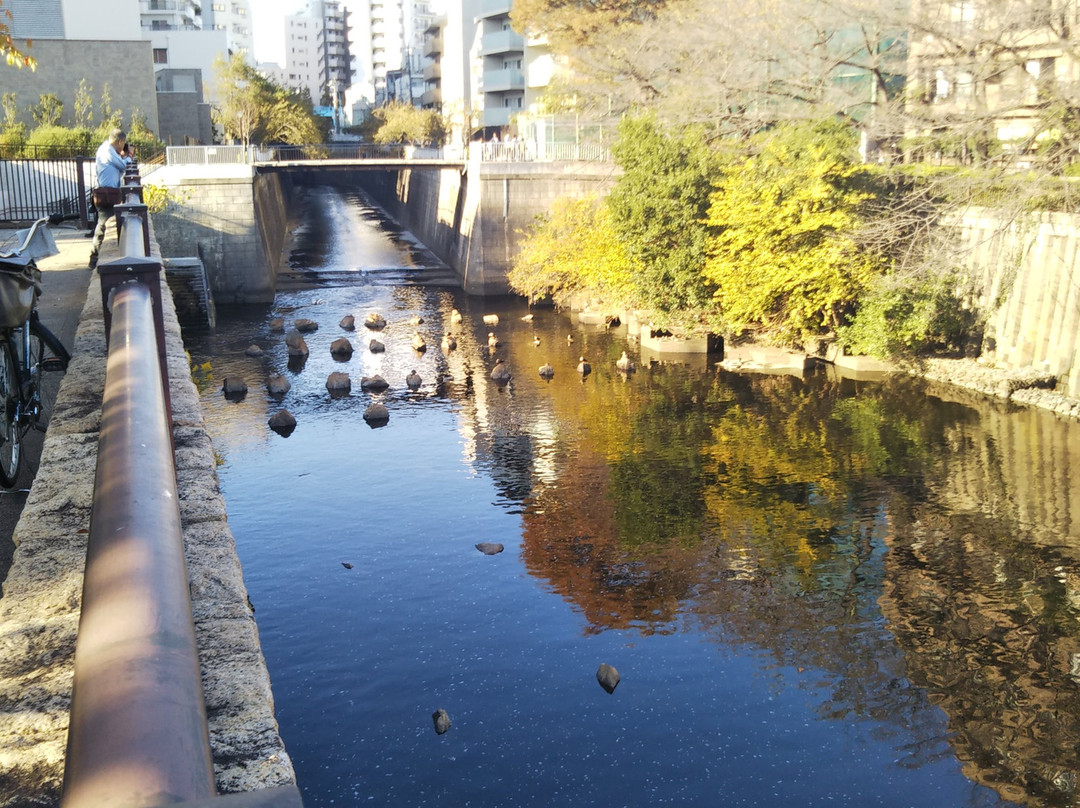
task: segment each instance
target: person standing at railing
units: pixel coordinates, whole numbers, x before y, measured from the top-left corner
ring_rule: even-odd
[[[115,205],[122,203],[122,192],[121,187],[125,171],[134,158],[134,147],[128,147],[125,131],[115,128],[98,149],[96,155],[96,186],[93,192],[93,199],[97,214],[97,224],[94,234],[89,263],[91,270],[97,266],[100,248],[104,240],[108,222],[115,216]]]

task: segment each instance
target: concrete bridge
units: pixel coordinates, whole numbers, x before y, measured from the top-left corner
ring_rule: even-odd
[[[294,159],[272,154],[255,154],[252,162],[171,164],[145,176],[144,183],[167,186],[176,200],[154,219],[163,256],[203,255],[214,299],[220,303],[255,303],[272,301],[276,288],[277,276],[287,257],[284,253],[296,187],[314,182],[363,189],[454,270],[464,292],[474,295],[500,295],[509,293],[506,278],[524,231],[561,196],[579,197],[607,189],[618,171],[612,162],[514,160],[516,152],[498,152],[507,159],[487,159],[478,151],[461,160],[438,157],[343,159]]]

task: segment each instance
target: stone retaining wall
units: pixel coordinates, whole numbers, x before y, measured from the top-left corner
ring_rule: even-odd
[[[95,272],[75,339],[73,358],[60,389],[42,453],[40,467],[14,535],[16,550],[0,603],[0,808],[58,805],[62,781],[75,646],[94,481],[105,372],[106,351],[100,286]],[[207,433],[168,288],[162,281],[180,511],[193,610],[218,788],[222,793],[250,791],[295,783],[295,776],[278,731],[269,679],[218,481],[214,451]],[[110,238],[102,249],[103,264],[116,255]]]
[[[1008,369],[1035,368],[1060,378],[1059,391],[1080,398],[1080,262],[1080,216],[1055,213],[1035,213],[1004,222],[991,210],[973,209],[963,216],[957,226],[958,248],[976,290],[976,306],[986,314],[988,323],[983,356],[986,361]]]
[[[168,257],[201,256],[204,260],[214,299],[220,304],[264,303],[273,301],[281,250],[287,230],[289,184],[279,173],[255,176],[251,165],[167,166],[144,178],[145,183],[166,186],[174,198],[161,213],[155,215],[155,223],[162,254]]]

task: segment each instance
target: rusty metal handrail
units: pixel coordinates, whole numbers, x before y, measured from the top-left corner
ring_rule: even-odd
[[[158,369],[150,292],[144,285],[130,282],[112,292],[113,326],[107,367],[98,458],[77,649],[63,799],[64,808],[143,806],[205,798],[216,794],[184,558],[171,442]]]
[[[149,808],[153,806],[303,808],[299,789],[293,784],[242,794],[217,796],[184,553],[171,432],[171,415],[161,292],[161,261],[150,255],[147,215],[140,188],[128,185],[128,200],[120,206],[122,256],[97,266],[102,286],[108,352],[96,475],[78,636],[62,800],[62,808]]]
[[[182,539],[167,394],[168,377],[162,365],[163,331],[160,301],[160,263],[151,260],[144,249],[145,218],[127,219],[121,237],[122,257],[99,268],[109,316],[109,344],[96,473],[78,637],[62,803],[65,808],[132,808],[213,798],[216,791]]]

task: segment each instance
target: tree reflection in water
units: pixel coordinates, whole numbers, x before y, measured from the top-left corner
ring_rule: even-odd
[[[575,415],[589,424],[588,437],[559,462],[559,475],[533,491],[524,514],[523,553],[528,569],[583,611],[591,632],[635,627],[644,633],[675,631],[681,619],[694,619],[719,641],[759,646],[780,665],[827,676],[833,699],[820,709],[828,719],[871,719],[911,729],[924,742],[906,750],[908,766],[952,752],[964,762],[966,775],[1012,800],[1075,805],[1080,756],[1080,588],[1068,468],[1079,447],[1075,427],[1041,412],[1009,412],[973,398],[962,405],[934,403],[921,384],[906,379],[863,389],[850,382],[807,383],[788,377],[688,376],[657,366],[645,374],[647,389],[632,412],[619,411],[621,399],[595,394]],[[917,729],[930,724],[931,704],[948,713],[949,737]]]
[[[486,520],[491,504],[520,518],[520,555],[502,553],[501,564],[518,563],[582,615],[559,629],[586,632],[593,647],[622,641],[622,634],[703,636],[717,645],[717,660],[730,645],[761,659],[778,692],[790,683],[805,688],[822,718],[841,724],[858,723],[900,749],[897,765],[912,769],[961,759],[968,777],[1011,800],[1043,805],[1076,805],[1080,706],[1077,702],[1080,550],[1070,514],[1080,512],[1080,496],[1069,483],[1073,458],[1080,456],[1080,428],[1039,412],[1014,411],[976,399],[945,400],[946,393],[907,378],[867,385],[833,378],[741,375],[643,360],[629,380],[614,372],[626,335],[581,327],[567,345],[567,317],[541,309],[527,325],[510,303],[499,309],[499,354],[515,373],[502,389],[488,382],[492,360],[479,305],[445,290],[396,288],[384,294],[367,286],[343,294],[331,289],[279,298],[274,314],[289,317],[384,311],[390,319],[387,354],[353,358],[356,376],[377,371],[399,381],[414,366],[432,387],[388,398],[395,410],[388,430],[349,432],[367,402],[362,395],[327,403],[324,373],[339,368],[321,348],[292,377],[300,427],[286,442],[266,439],[264,403],[255,396],[224,409],[222,418],[246,419],[228,440],[253,445],[249,491],[271,488],[274,463],[295,463],[326,487],[359,457],[340,504],[396,530],[397,508],[424,490],[424,508],[446,523]],[[507,705],[549,711],[560,728],[582,710],[558,690],[541,702],[526,702],[511,663],[505,666],[511,689],[482,663],[469,667],[477,650],[437,644],[446,613],[470,622],[500,653],[504,647],[555,657],[572,643],[545,646],[530,624],[502,617],[537,605],[508,583],[518,572],[485,564],[480,576],[461,557],[417,530],[394,554],[380,556],[382,535],[341,542],[358,556],[382,561],[356,591],[312,574],[309,592],[330,593],[328,614],[353,614],[366,640],[342,660],[341,688],[355,687],[355,673],[385,663],[413,668],[413,652],[461,665],[463,680],[484,679],[499,697],[484,693],[473,709],[485,717],[484,737],[521,740]],[[249,324],[213,362],[217,375],[287,371],[284,358],[240,359],[252,332]],[[369,603],[368,587],[391,599],[430,573],[439,579],[439,605]],[[311,731],[311,770],[333,759],[307,714],[318,715],[300,679],[293,726]],[[432,459],[447,441],[438,429],[453,430],[453,452],[484,485],[458,488]],[[399,733],[362,739],[346,733],[348,743],[376,753],[392,741],[404,761],[430,751]],[[393,331],[421,313],[431,348],[421,360]],[[280,653],[335,641],[301,620],[298,633],[278,641]],[[313,462],[289,456],[322,426],[334,437]],[[444,354],[434,349],[455,307],[466,317],[453,327],[459,349]],[[285,572],[269,564],[261,576],[276,601]],[[377,453],[407,432],[413,457]],[[377,485],[390,518],[364,511]],[[344,691],[361,706],[347,724],[360,723],[369,691]],[[594,370],[584,382],[573,370],[580,355],[588,355]],[[700,692],[675,686],[689,715]],[[476,603],[497,603],[495,622],[484,622]],[[400,619],[393,637],[376,642],[386,619]],[[278,553],[279,517],[263,538]],[[371,677],[382,694],[410,688]],[[535,374],[543,361],[557,367],[550,383]],[[407,702],[381,705],[384,717],[407,711]],[[305,601],[262,611],[306,613]],[[230,362],[279,364],[239,372]],[[968,804],[987,805],[991,794],[981,788]],[[709,669],[687,679],[709,687]],[[438,771],[443,779],[462,769],[456,762]],[[476,536],[469,535],[467,560],[474,561]],[[423,557],[422,575],[405,562]],[[311,661],[297,650],[297,668]]]

